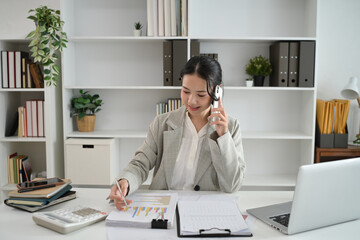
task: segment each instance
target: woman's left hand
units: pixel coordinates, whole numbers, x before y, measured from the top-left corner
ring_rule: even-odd
[[[216,125],[216,132],[218,133],[219,137],[223,136],[228,130],[228,118],[222,104],[222,100],[220,97],[219,102],[219,106],[220,107],[211,109],[211,114],[208,119],[213,119],[211,118],[215,117],[218,119],[215,121],[210,123],[209,125]]]

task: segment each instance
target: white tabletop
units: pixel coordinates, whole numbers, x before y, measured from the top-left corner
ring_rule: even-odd
[[[0,240],[17,239],[38,240],[42,239],[46,240],[67,239],[98,239],[123,239],[177,239],[176,226],[169,230],[107,227],[103,221],[68,234],[64,235],[58,233],[36,225],[33,221],[30,213],[9,207],[2,203],[0,206]],[[250,239],[254,240],[261,239],[297,239],[305,240],[309,239],[318,240],[324,239],[328,240],[335,239],[359,239],[360,233],[360,220],[345,223],[289,236],[283,234],[265,224],[255,219],[251,226],[251,230],[254,236]],[[246,209],[272,204],[284,202],[292,200],[293,191],[241,191],[233,194],[239,197],[238,204],[241,211],[246,214]],[[73,200],[42,210],[43,211],[50,211],[61,208],[79,205],[82,205],[110,212],[114,207],[105,200],[109,193],[108,189],[93,189],[77,188],[77,198]],[[179,192],[179,195],[196,194],[218,194],[215,192]],[[228,238],[232,240],[237,238]]]

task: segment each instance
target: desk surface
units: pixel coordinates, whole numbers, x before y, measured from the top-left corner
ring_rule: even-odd
[[[107,234],[116,232],[117,239],[177,239],[176,226],[174,228],[167,230],[128,228],[110,228],[106,226],[104,221],[95,224],[65,235],[60,234],[39,226],[33,222],[31,213],[15,209],[7,206],[2,203],[0,206],[0,239],[17,239],[38,240],[42,239],[47,240],[66,239],[70,240],[87,239],[109,239]],[[310,239],[315,240],[324,239],[328,240],[335,239],[359,239],[360,233],[360,220],[345,223],[289,236],[282,234],[274,229],[256,219],[251,228],[254,236],[248,239],[254,240],[261,239],[297,239],[305,240]],[[272,204],[284,202],[292,200],[293,191],[241,191],[233,194],[239,197],[238,202],[240,209],[244,214],[246,209]],[[107,211],[111,211],[113,207],[104,199],[109,195],[109,190],[103,189],[93,189],[77,188],[77,199],[66,202],[41,211],[50,211],[61,208],[71,206],[82,205],[100,209]],[[179,194],[216,194],[216,192],[179,192]],[[232,240],[237,238],[228,238]]]

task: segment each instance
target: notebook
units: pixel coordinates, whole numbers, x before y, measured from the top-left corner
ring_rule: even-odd
[[[354,158],[310,165],[305,165],[300,167],[298,174],[296,186],[292,202],[283,203],[279,204],[256,208],[248,209],[247,212],[285,234],[293,234],[353,220],[360,218],[360,210],[359,206],[360,198],[360,189],[358,184],[360,179],[360,158]]]

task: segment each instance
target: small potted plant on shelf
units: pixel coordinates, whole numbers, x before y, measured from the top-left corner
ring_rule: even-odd
[[[41,7],[34,9],[29,10],[29,13],[33,13],[27,18],[34,21],[35,25],[35,29],[28,34],[26,38],[31,40],[29,46],[31,54],[32,53],[31,57],[33,57],[35,63],[38,62],[44,69],[44,80],[47,86],[53,85],[56,86],[60,75],[60,69],[56,61],[58,60],[58,56],[57,52],[62,52],[68,42],[66,33],[63,30],[64,21],[60,20],[60,11],[51,9],[46,6],[41,6]]]
[[[140,21],[139,22],[135,22],[134,25],[135,29],[134,32],[134,36],[138,37],[141,36],[141,32],[142,32],[141,30],[143,26]]]
[[[90,132],[94,131],[94,129],[96,117],[95,113],[99,112],[101,109],[100,107],[103,103],[98,94],[91,95],[88,91],[79,90],[81,96],[72,98],[71,103],[71,117],[76,116],[77,127],[78,127],[79,132]]]
[[[252,87],[254,82],[253,78],[247,78],[246,81],[246,87]]]
[[[260,55],[250,59],[248,64],[246,66],[246,73],[254,78],[254,86],[263,86],[265,77],[269,75],[272,71],[272,68],[269,59]]]

